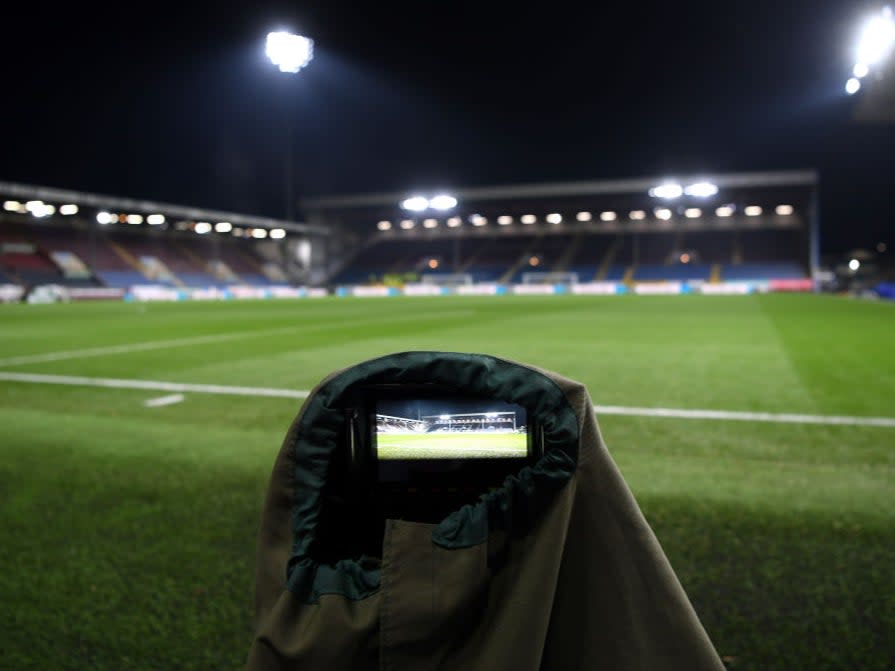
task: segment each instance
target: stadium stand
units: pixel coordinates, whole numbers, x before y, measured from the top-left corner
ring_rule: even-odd
[[[726,281],[759,281],[775,279],[801,279],[806,277],[806,272],[795,262],[777,262],[775,263],[748,263],[722,266],[721,275],[722,279]]]

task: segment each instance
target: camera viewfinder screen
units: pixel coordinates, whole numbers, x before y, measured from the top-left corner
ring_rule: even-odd
[[[525,458],[528,451],[528,433],[525,409],[519,405],[498,401],[475,399],[389,399],[376,402],[375,421],[375,443],[378,460],[474,459]]]

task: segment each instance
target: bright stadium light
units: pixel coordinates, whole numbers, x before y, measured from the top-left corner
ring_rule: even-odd
[[[428,218],[423,221],[423,228],[430,229],[438,227],[438,221],[433,218]]]
[[[164,224],[166,220],[163,214],[152,214],[147,216],[146,220],[149,225],[159,225]]]
[[[617,214],[613,211],[605,211],[600,213],[600,217],[601,221],[605,222],[609,222],[617,220]]]
[[[853,77],[848,79],[846,83],[845,90],[848,95],[853,95],[858,92],[861,88],[861,83],[859,79]]]
[[[76,204],[63,204],[59,209],[60,214],[67,216],[70,216],[78,213],[79,209]]]
[[[258,239],[265,239],[268,235],[267,229],[261,228],[256,228],[252,230],[252,237]]]
[[[444,414],[439,416],[439,420],[444,421],[446,421],[450,419],[452,417],[449,415]]]
[[[857,63],[853,69],[853,74],[855,78],[861,79],[865,77],[869,74],[869,66],[865,63]]]
[[[206,234],[212,231],[212,227],[211,223],[207,222],[198,222],[195,224],[194,231],[198,234]]]
[[[223,222],[219,222],[215,224],[214,228],[216,232],[221,233],[226,233],[231,232],[233,228],[232,223],[224,221]]]
[[[33,217],[38,218],[43,218],[52,215],[55,211],[55,207],[38,200],[34,200],[26,202],[25,207],[26,211],[30,212]]]
[[[718,188],[715,184],[708,182],[699,182],[689,185],[684,189],[684,193],[689,196],[706,198],[716,195],[718,192]]]
[[[717,208],[715,212],[716,216],[724,218],[732,216],[734,212],[734,207],[730,205],[725,205]]]
[[[116,221],[117,217],[111,213],[106,211],[101,211],[96,214],[96,219],[99,224],[104,225],[110,224]]]
[[[499,225],[504,226],[511,225],[513,222],[513,217],[508,215],[503,215],[498,217],[497,222]]]
[[[666,221],[672,218],[672,213],[670,209],[664,208],[659,208],[655,210],[655,215],[658,219]]]
[[[629,218],[636,221],[638,220],[642,220],[646,218],[646,212],[642,210],[634,210],[629,213]]]
[[[582,222],[587,222],[591,221],[593,217],[591,212],[587,211],[581,211],[576,214],[576,220]]]
[[[414,228],[415,222],[409,219],[405,219],[400,222],[400,228],[404,230],[409,230]]]
[[[775,211],[777,215],[784,216],[788,216],[793,214],[794,209],[791,205],[781,204],[776,207]]]
[[[523,225],[530,225],[535,224],[537,219],[535,215],[531,214],[526,214],[521,216],[520,220]]]
[[[9,200],[4,202],[3,207],[5,211],[12,212],[17,212],[21,209],[22,205],[19,201]]]
[[[278,31],[268,33],[266,40],[266,54],[270,60],[281,72],[292,73],[297,73],[312,60],[314,43],[312,39],[284,31]]]
[[[865,24],[858,42],[856,53],[856,62],[870,66],[876,65],[888,57],[895,45],[895,22],[890,8],[886,7],[882,10],[881,14],[868,20]]]
[[[761,207],[756,205],[748,206],[744,209],[745,214],[751,217],[760,216],[763,211]]]
[[[668,182],[650,189],[648,194],[652,197],[664,199],[675,199],[680,197],[684,191],[681,185],[676,183]]]
[[[851,259],[849,262],[849,269],[855,272],[860,268],[861,264],[859,260],[857,259]]]
[[[127,224],[138,225],[143,223],[143,217],[138,214],[129,214],[126,218]]]
[[[702,213],[701,208],[687,208],[684,213],[686,218],[694,219],[701,217]]]
[[[473,225],[479,227],[487,225],[487,218],[479,214],[475,214],[470,217],[470,221]]]
[[[435,196],[428,201],[428,206],[434,209],[442,211],[452,209],[456,207],[458,203],[457,197],[445,194],[441,194]]]
[[[402,201],[401,206],[404,210],[417,212],[421,212],[425,210],[429,207],[429,203],[428,199],[422,196],[412,196]]]
[[[382,231],[386,231],[391,230],[392,226],[391,222],[386,220],[377,222],[377,226],[378,230]]]
[[[447,226],[453,228],[462,226],[462,219],[459,217],[452,217],[447,220]]]
[[[272,239],[282,239],[286,237],[286,230],[279,228],[271,229],[268,236]]]
[[[546,216],[546,221],[551,224],[560,224],[563,219],[561,214],[557,213],[551,213]]]

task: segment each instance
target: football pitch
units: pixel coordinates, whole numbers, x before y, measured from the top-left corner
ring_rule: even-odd
[[[470,432],[468,433],[434,433],[378,434],[376,443],[377,455],[380,459],[396,459],[400,460],[417,459],[487,458],[525,457],[527,453],[527,435],[515,433],[498,433]]]
[[[380,354],[419,349],[484,352],[554,370],[588,385],[605,440],[729,669],[741,670],[893,669],[895,658],[895,305],[812,295],[745,296],[471,297],[300,300],[154,304],[0,305],[0,597],[5,625],[0,633],[0,668],[20,669],[240,669],[250,646],[255,535],[268,477],[284,435],[308,391],[330,372]]]

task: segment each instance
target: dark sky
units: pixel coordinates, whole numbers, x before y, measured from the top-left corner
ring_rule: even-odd
[[[284,213],[283,161],[286,114],[290,109],[296,128],[296,195],[658,175],[695,172],[816,168],[821,172],[824,249],[843,250],[892,238],[892,184],[895,173],[895,126],[853,122],[854,99],[843,95],[858,23],[879,4],[817,0],[761,2],[484,3],[385,2],[369,3],[328,0],[311,3],[249,3],[234,9],[224,3],[6,4],[0,41],[1,123],[0,179],[274,216]],[[316,59],[297,78],[279,73],[263,58],[263,37],[268,29],[281,26],[300,30],[317,39]]]

